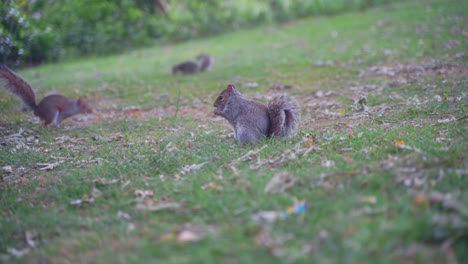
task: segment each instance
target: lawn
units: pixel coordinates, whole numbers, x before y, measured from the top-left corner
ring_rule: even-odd
[[[468,99],[468,1],[415,0],[397,2],[366,11],[314,18],[267,26],[179,44],[165,44],[105,58],[92,58],[45,65],[18,72],[36,88],[39,99],[52,90],[70,97],[85,96],[95,110],[92,115],[78,115],[64,121],[62,128],[52,129],[43,126],[32,114],[21,111],[18,101],[2,89],[0,98],[0,262],[25,263],[466,263],[468,243]],[[230,83],[234,83],[245,96],[264,102],[276,93],[289,93],[301,103],[302,117],[299,134],[291,139],[265,139],[253,147],[237,146],[227,121],[212,114],[214,99]],[[201,52],[209,52],[216,60],[210,72],[187,76],[171,76],[171,65],[194,57]]]

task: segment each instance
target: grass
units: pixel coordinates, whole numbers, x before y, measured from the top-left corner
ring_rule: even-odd
[[[430,1],[400,2],[371,10],[330,17],[317,17],[281,25],[264,27],[176,45],[137,50],[124,55],[47,65],[19,72],[38,89],[38,99],[51,89],[71,97],[86,96],[95,109],[94,115],[75,117],[64,121],[64,128],[52,130],[41,126],[37,120],[19,110],[18,101],[4,92],[0,92],[1,128],[0,164],[2,168],[0,187],[0,260],[16,263],[135,263],[150,262],[173,263],[445,263],[466,263],[468,186],[467,175],[467,46],[466,29],[468,4],[461,1]],[[230,82],[235,83],[245,95],[263,101],[275,92],[267,88],[274,84],[293,85],[289,92],[301,102],[303,118],[299,135],[289,140],[268,139],[253,148],[236,146],[227,121],[212,117],[212,104],[217,94]],[[211,72],[190,76],[171,76],[170,69],[173,64],[193,57],[203,51],[211,53],[217,61]],[[308,206],[306,212],[270,222],[253,219],[267,211],[283,212],[298,201],[305,201]],[[281,172],[294,180],[292,186],[279,193],[265,193],[264,188],[273,176]],[[367,96],[368,112],[358,112],[352,104],[362,95]],[[236,161],[251,150],[260,152],[244,161]],[[151,206],[172,205],[169,209],[151,211]],[[298,153],[309,146],[314,150],[304,156]],[[58,165],[50,170],[40,169],[51,162]],[[196,170],[189,170],[186,165],[205,164]],[[272,164],[267,161],[283,156],[285,160]],[[13,142],[11,135],[21,130],[21,135]]]

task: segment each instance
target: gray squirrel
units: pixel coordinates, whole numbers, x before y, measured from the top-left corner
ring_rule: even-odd
[[[284,137],[288,137],[293,135],[297,132],[300,121],[300,106],[291,96],[285,95],[276,96],[269,101],[267,106],[259,102],[247,98],[240,94],[233,84],[229,84],[225,90],[223,90],[217,98],[213,106],[215,107],[213,113],[227,119],[234,129],[235,138],[239,144],[245,145],[249,144],[254,145],[263,137],[271,137],[275,136]]]
[[[43,120],[45,126],[53,126],[60,127],[62,121],[67,118],[80,113],[92,113],[91,107],[82,98],[76,99],[71,99],[59,94],[48,95],[41,100],[39,104],[36,104],[35,94],[30,84],[6,66],[7,65],[0,64],[0,79],[6,80],[6,87],[9,92],[20,99],[22,101],[24,110],[32,110],[36,116]]]
[[[178,64],[172,67],[172,74],[182,73],[183,74],[193,74],[199,72],[204,72],[209,70],[213,64],[214,60],[210,55],[202,53],[196,57],[196,61],[186,61]]]

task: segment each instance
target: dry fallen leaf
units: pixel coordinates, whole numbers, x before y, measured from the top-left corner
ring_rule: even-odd
[[[175,241],[180,243],[184,243],[195,242],[200,240],[204,238],[207,234],[215,232],[215,228],[208,226],[203,226],[191,224],[186,224],[174,230],[169,231],[165,232],[159,236],[158,240],[162,242],[168,242]]]
[[[131,218],[129,214],[123,211],[119,210],[117,213],[117,218],[120,219],[126,220],[130,220]]]
[[[354,105],[354,110],[360,112],[365,112],[369,111],[369,109],[367,101],[367,98],[364,94],[357,99],[355,100]]]
[[[406,145],[404,141],[402,140],[397,140],[393,145],[395,148],[409,150],[413,151],[417,153],[422,153],[422,151],[415,147]]]
[[[8,166],[10,165],[2,167],[2,171],[3,170],[7,172],[12,173],[13,171],[13,170],[12,166]]]
[[[134,194],[137,196],[141,197],[143,199],[147,197],[153,197],[154,194],[153,191],[149,190],[140,190],[138,189],[134,191]]]
[[[177,234],[177,241],[180,242],[192,242],[197,241],[201,239],[201,234],[195,232],[191,230],[183,230]]]
[[[272,256],[278,257],[283,256],[285,252],[284,251],[283,245],[289,237],[285,238],[281,238],[272,234],[270,230],[263,228],[265,229],[261,229],[259,233],[255,236],[255,242],[259,245],[265,247]]]
[[[44,166],[38,169],[42,170],[51,170],[55,168],[60,165],[60,164],[65,162],[65,160],[58,160],[57,162],[49,163],[37,163],[38,166]]]
[[[244,87],[247,88],[254,88],[259,86],[260,85],[256,82],[248,82],[244,84]]]
[[[265,193],[282,193],[296,184],[297,180],[296,178],[291,175],[287,172],[281,172],[272,177],[265,187],[264,190]]]
[[[93,180],[94,183],[97,183],[103,185],[109,185],[114,184],[120,181],[120,179],[107,179],[100,177],[98,178]]]
[[[437,123],[440,124],[449,123],[455,121],[457,121],[457,118],[456,118],[452,116],[452,117],[444,119],[437,120]]]
[[[235,160],[231,161],[230,165],[234,165],[242,161],[247,161],[256,160],[258,159],[258,155],[256,155],[268,146],[266,145],[264,145],[260,148],[256,148],[258,149],[248,151],[247,153]]]
[[[20,258],[26,255],[30,252],[30,249],[28,248],[19,249],[11,248],[7,248],[7,252],[15,257]]]
[[[172,142],[169,142],[166,146],[165,148],[172,156],[174,152],[178,151],[177,145],[176,147]]]
[[[419,194],[420,195],[416,195],[413,199],[413,205],[418,206],[427,205],[429,201],[426,196]]]
[[[94,186],[91,192],[91,196],[95,198],[98,198],[102,196],[103,194],[104,193],[97,188],[95,187]]]
[[[306,148],[301,147],[303,143],[300,142],[292,148],[281,152],[269,159],[260,159],[255,155],[259,152],[253,153],[250,152],[238,159],[232,162],[231,164],[234,164],[242,160],[249,161],[253,163],[250,167],[250,169],[255,170],[266,167],[273,168],[280,166],[288,161],[297,159],[297,158],[305,156],[315,151],[320,151],[321,149],[317,147],[313,146]],[[259,150],[260,152],[265,146]]]
[[[89,197],[91,198],[83,199],[79,199],[70,201],[70,205],[79,205],[87,203],[93,203],[95,201],[94,197]]]
[[[281,212],[275,211],[262,211],[253,215],[252,218],[254,221],[256,223],[261,226],[265,224],[270,224],[281,217]]]
[[[443,209],[456,211],[458,214],[468,219],[468,209],[466,201],[461,198],[456,198],[454,194],[450,193],[442,193],[434,191],[426,193],[422,193],[414,191],[410,191],[410,194],[413,194],[415,196],[423,195],[430,202],[436,204],[440,204]]]
[[[25,234],[25,240],[28,246],[34,249],[35,247],[36,249],[39,243],[39,233],[36,231],[26,231]]]
[[[321,165],[328,168],[334,166],[335,164],[336,163],[332,160],[322,159],[321,161]]]
[[[359,202],[364,203],[375,204],[377,202],[377,198],[374,196],[363,196],[358,199]]]
[[[189,173],[194,172],[198,170],[206,164],[208,163],[206,162],[202,162],[204,163],[197,164],[187,165],[183,167],[180,173],[180,174],[184,175]]]
[[[210,182],[205,184],[204,184],[201,186],[202,190],[211,189],[217,190],[221,190],[223,189],[221,185],[220,187],[216,182]]]
[[[34,132],[33,131],[25,129],[20,128],[18,132],[18,133],[7,135],[3,137],[0,137],[0,145],[9,146],[13,147],[15,149],[13,150],[26,149],[31,149],[31,147],[27,145],[29,144],[27,143],[33,143],[27,138],[26,134],[31,134]]]
[[[167,209],[177,209],[181,207],[182,206],[178,203],[174,202],[159,202],[159,203],[152,205],[154,204],[148,204],[140,203],[136,205],[136,209],[154,212],[157,211],[159,211]]]
[[[396,140],[398,141],[394,142],[393,146],[397,148],[401,147],[405,145],[405,142],[402,140]]]

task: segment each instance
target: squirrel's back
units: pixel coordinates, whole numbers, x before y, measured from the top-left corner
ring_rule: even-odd
[[[180,73],[185,74],[192,74],[197,72],[199,67],[197,63],[192,61],[186,61],[173,66],[172,70],[172,74],[176,74],[180,72]]]
[[[204,72],[209,70],[213,64],[214,60],[213,59],[210,55],[203,53],[197,56],[195,61],[186,61],[178,64],[172,67],[172,74],[182,73],[183,74],[192,74],[200,72]]]
[[[46,125],[56,122],[54,123],[58,126],[60,126],[61,121],[69,117],[79,113],[92,113],[92,110],[88,104],[82,99],[70,99],[62,95],[58,94],[53,94],[47,96],[41,100],[34,111],[34,115],[41,117]]]
[[[6,86],[8,91],[12,94],[16,96],[21,100],[23,104],[23,108],[30,110],[35,110],[36,106],[35,94],[30,84],[21,77],[6,66],[7,65],[0,64],[0,77],[8,82]]]

